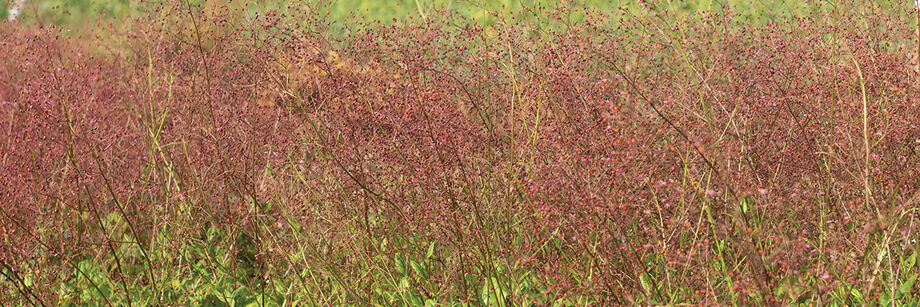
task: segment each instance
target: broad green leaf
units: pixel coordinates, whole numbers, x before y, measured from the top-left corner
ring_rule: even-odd
[[[888,291],[883,291],[879,299],[879,305],[883,306],[887,306],[891,304],[891,299],[890,295]]]
[[[235,298],[234,299],[243,295],[245,290],[246,290],[245,287],[241,286],[231,293],[231,298]]]
[[[409,262],[415,272],[419,275],[419,282],[428,278],[428,274],[427,271],[424,266],[421,265],[413,260],[413,261]]]
[[[415,293],[417,291],[411,291],[408,293],[409,305],[412,306],[423,306],[423,303],[420,297]]]
[[[905,266],[907,269],[911,269],[915,266],[918,256],[918,252],[916,251],[914,251],[910,257],[908,257],[906,262],[907,262]]]
[[[915,274],[912,276],[906,281],[899,286],[897,291],[899,295],[909,294],[918,277],[918,274]]]

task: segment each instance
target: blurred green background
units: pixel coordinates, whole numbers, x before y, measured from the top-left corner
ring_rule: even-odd
[[[389,1],[367,0],[314,1],[315,6],[320,13],[328,13],[331,20],[342,21],[352,17],[371,21],[376,20],[387,24],[392,22],[393,18],[404,19],[412,16],[416,18],[430,14],[437,9],[444,9],[456,12],[466,17],[488,22],[494,19],[489,14],[499,14],[507,17],[518,16],[527,9],[539,11],[553,10],[559,6],[576,11],[580,8],[591,8],[608,11],[623,7],[637,9],[644,6],[656,10],[666,10],[684,13],[709,10],[720,10],[724,4],[743,17],[758,20],[764,20],[790,14],[798,14],[827,7],[833,7],[854,1],[751,0],[689,0],[685,1],[671,0],[666,1],[606,0],[397,0]],[[120,16],[137,11],[144,1],[132,0],[26,0],[24,9],[19,19],[44,23],[53,23],[73,27],[81,27],[109,17]],[[249,5],[251,13],[289,5],[288,1],[254,1]],[[0,17],[7,20],[7,10],[17,0],[0,0]],[[193,5],[208,0],[189,0]],[[239,0],[220,0],[224,1],[241,1]],[[887,2],[891,0],[879,0]]]

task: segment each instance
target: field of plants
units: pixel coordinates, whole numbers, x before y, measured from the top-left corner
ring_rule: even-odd
[[[915,306],[920,303],[920,21],[914,1],[448,1],[323,1],[166,0],[160,1],[0,0],[0,179],[0,306],[567,306],[688,305]],[[21,14],[10,19],[6,9],[21,6]]]

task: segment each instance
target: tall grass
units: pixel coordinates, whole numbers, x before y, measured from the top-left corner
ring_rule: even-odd
[[[578,5],[545,6],[506,16],[493,10],[489,18],[472,18],[461,10],[412,3],[418,14],[387,23],[336,19],[323,1],[253,10],[254,4],[180,0],[134,6],[141,14],[103,22],[88,35],[30,20],[0,24],[0,133],[0,301],[18,305],[490,305],[911,305],[920,299],[916,216],[920,194],[920,96],[914,64],[917,42],[914,6],[869,2],[803,8],[795,14],[753,20],[731,5],[696,13],[683,12],[677,2],[612,10],[587,9]]]

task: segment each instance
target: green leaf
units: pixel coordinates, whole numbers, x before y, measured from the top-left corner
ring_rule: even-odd
[[[899,295],[909,294],[911,290],[918,277],[918,274],[915,274],[912,276],[906,281],[900,285],[897,291]]]
[[[410,264],[413,269],[419,276],[419,282],[428,278],[428,274],[427,271],[424,266],[421,265],[413,260],[413,261],[410,262]]]
[[[107,283],[103,283],[103,284],[98,285],[98,289],[99,293],[93,293],[94,295],[97,294],[102,295],[102,297],[111,297],[112,295],[112,290],[111,286]]]
[[[881,306],[885,306],[890,305],[892,299],[888,291],[882,291],[882,292],[879,298],[879,302]]]
[[[406,271],[406,266],[405,264],[399,255],[397,255],[395,261],[396,270],[400,273],[400,274],[405,275],[407,270]]]
[[[244,295],[245,287],[241,286],[234,291],[232,293],[230,296],[235,299],[236,298],[241,296]]]
[[[502,285],[497,278],[494,277],[483,280],[483,285],[480,292],[481,306],[502,306],[502,303],[506,296],[506,291]]]
[[[864,298],[862,294],[858,289],[854,288],[850,291],[850,293],[852,296],[856,301],[856,302],[860,303],[864,302]]]
[[[481,305],[484,306],[489,306],[490,290],[489,282],[483,282],[483,284],[480,293]]]
[[[426,260],[431,258],[434,254],[435,248],[435,244],[433,241],[429,246],[427,250],[426,256]],[[915,254],[916,256],[916,253]]]
[[[230,305],[223,301],[217,296],[212,293],[200,299],[199,304],[201,306],[228,306]]]
[[[409,305],[412,306],[423,306],[422,300],[420,298],[415,292],[416,291],[412,291],[408,293]]]
[[[403,289],[409,289],[410,287],[410,283],[408,278],[404,277],[400,279],[400,287]]]
[[[651,289],[649,277],[647,274],[648,273],[643,273],[639,276],[640,284],[644,290],[645,289],[646,291],[650,291]]]

